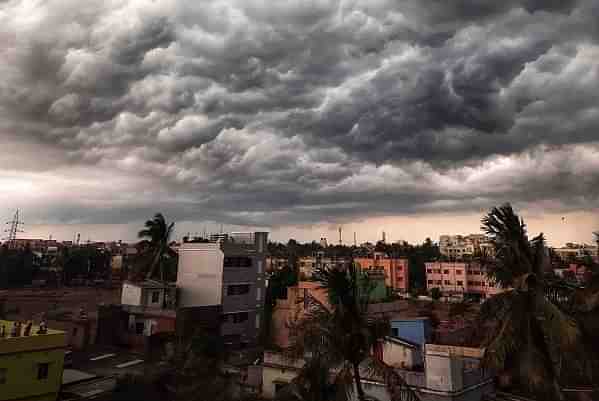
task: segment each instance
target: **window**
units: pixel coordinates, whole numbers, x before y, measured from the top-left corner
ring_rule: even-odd
[[[427,273],[432,274],[432,269],[427,269]]]
[[[37,372],[37,376],[38,380],[43,380],[48,378],[49,368],[49,363],[39,363],[38,366]]]
[[[247,321],[248,319],[248,312],[236,312],[238,313],[233,313],[225,314],[223,317],[223,321],[229,323],[242,323]]]
[[[463,286],[463,281],[458,280],[457,283],[458,286]]]
[[[261,289],[262,288],[258,287],[256,289],[256,299],[257,301],[261,301]]]
[[[260,329],[261,319],[260,320],[260,316],[258,313],[255,317],[255,325],[256,329]]]
[[[241,295],[249,293],[250,289],[250,285],[248,284],[238,284],[234,285],[228,285],[227,288],[227,294],[228,296]]]
[[[158,303],[159,301],[159,295],[160,295],[159,291],[153,291],[151,295],[151,303]]]
[[[392,328],[392,336],[397,337],[399,337],[399,329],[397,328]]]
[[[433,280],[428,280],[428,284],[431,285],[433,284]]]
[[[449,280],[445,280],[444,283],[446,285],[451,285],[451,282]]]
[[[76,337],[78,333],[78,328],[76,327],[74,327],[72,331],[72,337]]]
[[[472,281],[468,281],[467,283],[469,286],[474,285],[474,282]]]
[[[142,322],[136,322],[135,327],[135,333],[139,335],[143,334],[144,332],[144,323]]]
[[[442,281],[441,280],[437,280],[436,284],[439,285],[443,284],[442,283]]]
[[[398,266],[397,269],[398,271],[402,271],[402,266]]]
[[[445,270],[444,269],[443,274],[449,274],[450,273],[449,270]]]
[[[462,273],[462,270],[456,270],[456,274],[459,275],[463,274]]]
[[[223,264],[225,268],[242,268],[251,267],[252,265],[252,259],[248,257],[226,257],[224,258],[224,262]]]
[[[5,368],[0,368],[0,384],[5,384],[7,381],[7,369]]]

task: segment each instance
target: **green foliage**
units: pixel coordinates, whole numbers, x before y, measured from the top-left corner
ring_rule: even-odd
[[[61,260],[63,271],[63,282],[68,285],[74,278],[81,278],[85,279],[90,278],[108,278],[110,271],[110,254],[106,252],[93,247],[85,246],[70,249],[66,248],[62,250]]]
[[[35,263],[35,256],[28,247],[21,250],[12,250],[3,245],[0,249],[0,288],[5,287],[21,287],[25,285],[30,285],[34,276],[39,270],[39,265]]]
[[[563,366],[576,365],[574,358],[581,339],[580,329],[575,320],[549,301],[545,295],[546,278],[544,274],[545,250],[545,242],[542,234],[528,241],[525,224],[508,203],[498,208],[494,208],[482,220],[483,228],[490,237],[495,247],[495,259],[486,265],[489,273],[502,287],[511,287],[504,292],[488,299],[481,308],[480,313],[481,325],[490,323],[494,326],[485,342],[486,349],[484,359],[484,365],[495,370],[507,372],[511,377],[513,385],[528,394],[547,400],[564,400],[560,387]]]
[[[331,306],[327,307],[315,299],[308,299],[310,307],[304,318],[292,326],[292,344],[287,351],[288,357],[292,359],[304,358],[309,353],[306,364],[294,385],[304,391],[296,391],[296,399],[312,400],[317,401],[333,399],[328,392],[333,390],[336,399],[349,399],[355,387],[357,398],[362,401],[366,399],[361,380],[361,369],[365,364],[382,368],[382,362],[373,360],[371,352],[390,331],[389,320],[371,317],[367,311],[369,294],[367,288],[356,267],[352,265],[347,271],[327,268],[321,268],[316,271],[315,279],[328,292]],[[415,396],[406,386],[402,395]],[[400,384],[405,384],[401,378],[394,377]]]
[[[157,213],[153,219],[145,222],[145,228],[138,233],[138,237],[143,240],[144,250],[140,256],[142,273],[144,271],[147,279],[153,278],[158,274],[161,281],[165,281],[169,275],[172,277],[172,272],[168,273],[166,271],[167,266],[173,266],[167,263],[168,259],[176,257],[176,253],[170,249],[170,238],[174,230],[175,222],[168,224],[165,218],[161,213]]]
[[[441,290],[439,288],[435,287],[430,290],[430,295],[433,300],[437,301],[441,298],[442,294]]]

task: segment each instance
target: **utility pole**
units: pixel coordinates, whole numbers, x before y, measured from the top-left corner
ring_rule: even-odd
[[[19,213],[19,209],[17,209],[14,216],[12,220],[5,223],[11,227],[3,231],[8,232],[8,237],[6,237],[9,247],[13,247],[17,238],[17,233],[21,233],[25,232],[20,228],[25,224],[20,219]]]
[[[354,230],[354,247],[357,247],[357,240],[356,233]]]
[[[342,243],[342,227],[339,227],[339,244],[341,247]]]

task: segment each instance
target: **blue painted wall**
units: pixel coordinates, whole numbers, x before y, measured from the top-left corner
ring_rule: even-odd
[[[418,344],[421,345],[427,342],[430,342],[432,334],[432,330],[429,318],[419,318],[417,319],[393,319],[390,321],[392,329],[392,336],[399,337]]]

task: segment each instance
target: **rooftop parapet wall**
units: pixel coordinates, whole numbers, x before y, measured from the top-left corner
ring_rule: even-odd
[[[4,325],[6,332],[6,337],[0,337],[0,354],[8,354],[22,352],[28,352],[32,351],[66,347],[66,333],[58,330],[47,329],[46,334],[36,334],[39,329],[39,326],[32,326],[30,336],[24,336],[22,331],[18,337],[14,337],[10,336],[11,329],[13,326],[13,322],[1,320],[0,322],[0,326]]]

